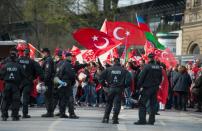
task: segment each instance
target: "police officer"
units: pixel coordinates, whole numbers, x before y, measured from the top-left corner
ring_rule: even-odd
[[[61,64],[57,70],[56,77],[59,80],[56,80],[58,84],[60,84],[58,91],[59,99],[59,105],[60,117],[63,118],[67,118],[66,111],[66,106],[68,106],[69,110],[69,118],[77,119],[80,117],[76,116],[76,115],[74,111],[74,107],[73,92],[73,85],[75,81],[75,71],[74,71],[72,66],[71,63],[72,56],[71,53],[66,53],[66,57],[62,64]]]
[[[130,83],[130,78],[128,77],[129,73],[122,67],[121,67],[120,63],[120,59],[116,58],[114,60],[114,64],[113,66],[106,69],[101,73],[100,80],[101,84],[105,87],[108,87],[108,92],[107,90],[108,97],[106,105],[105,112],[102,123],[107,123],[109,122],[109,118],[111,110],[112,110],[113,104],[114,102],[113,119],[112,117],[113,123],[114,124],[119,124],[118,117],[120,111],[121,105],[121,96],[125,86],[126,87],[127,87],[127,83]]]
[[[55,54],[54,58],[54,62],[55,66],[54,65],[55,69],[55,74],[58,74],[60,69],[60,65],[61,67],[63,63],[64,62],[62,58],[62,50],[58,50]],[[54,85],[53,96],[54,111],[57,106],[59,102],[59,88],[57,87],[62,86],[57,83],[55,83]],[[55,117],[56,116],[60,116],[60,113],[56,113]],[[65,113],[63,116],[64,118],[64,116],[68,117]]]
[[[154,54],[148,54],[149,62],[147,65],[145,65],[140,75],[138,83],[138,87],[140,88],[139,108],[139,120],[133,124],[140,125],[148,124],[153,125],[155,121],[155,107],[157,100],[156,101],[157,93],[159,86],[162,80],[162,70],[159,64],[157,64],[154,60]],[[149,120],[147,124],[146,122],[146,104],[148,101],[149,99],[150,109]]]
[[[26,73],[27,78],[22,85],[22,103],[23,107],[22,111],[23,115],[23,118],[29,118],[32,116],[28,115],[28,105],[30,101],[30,96],[33,86],[33,82],[37,77],[38,75],[42,81],[43,79],[43,71],[39,64],[33,60],[29,57],[30,53],[29,47],[28,49],[27,47],[24,51],[24,56],[20,57],[18,60],[19,64],[23,67],[24,71],[25,75]]]
[[[17,56],[16,51],[12,50],[10,52],[10,61],[7,62],[0,71],[0,76],[5,82],[5,87],[3,92],[3,96],[2,109],[1,108],[2,114],[2,120],[5,121],[7,120],[8,116],[8,110],[11,104],[12,104],[12,115],[13,121],[18,121],[19,119],[19,114],[18,116],[20,105],[20,89],[19,87],[21,83],[24,79],[26,79],[25,75],[22,68],[18,63],[17,60],[16,62]]]
[[[42,115],[42,117],[51,117],[55,116],[53,114],[54,107],[53,102],[53,86],[54,70],[54,63],[52,58],[50,54],[50,50],[47,48],[43,48],[42,51],[43,57],[43,61],[42,68],[44,72],[44,83],[47,88],[47,89],[45,93],[45,101],[47,112],[47,113]]]

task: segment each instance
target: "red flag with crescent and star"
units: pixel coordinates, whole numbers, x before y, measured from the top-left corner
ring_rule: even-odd
[[[111,37],[104,33],[96,29],[92,28],[81,28],[77,30],[73,33],[73,35],[74,39],[78,42],[83,46],[88,49],[94,50],[95,56],[99,56],[116,47],[120,45],[121,43],[118,41],[117,41]]]
[[[144,32],[139,29],[139,27],[131,23],[127,22],[116,22],[106,21],[105,24],[107,30],[107,34],[112,37],[126,45],[128,47],[132,45],[136,45],[141,46],[145,45],[146,41],[146,38]]]

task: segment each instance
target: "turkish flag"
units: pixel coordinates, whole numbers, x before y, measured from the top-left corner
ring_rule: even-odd
[[[84,61],[88,62],[93,61],[95,61],[96,57],[94,51],[92,50],[88,50],[82,54],[82,56],[84,60]]]
[[[28,43],[28,46],[30,50],[30,58],[35,59],[35,53],[36,49],[32,44]]]
[[[90,28],[81,28],[77,30],[73,33],[73,35],[74,39],[78,42],[83,46],[88,49],[94,50],[95,56],[99,56],[116,47],[121,44],[121,43],[117,41],[111,37],[104,33],[96,29]]]
[[[167,75],[165,70],[163,68],[162,72],[163,76],[163,79],[157,94],[157,97],[158,101],[164,103],[162,104],[166,104],[167,100],[168,94],[169,83]]]
[[[160,61],[165,64],[167,68],[174,67],[177,65],[177,61],[173,54],[170,50],[171,49],[167,48],[164,50],[160,50],[155,48],[148,42],[147,42],[144,47],[145,51],[145,56],[148,56],[148,54],[153,53],[155,54],[155,59],[159,60]]]
[[[121,44],[124,44],[129,47],[131,45],[145,45],[146,41],[146,39],[145,35],[143,31],[139,29],[139,27],[131,23],[127,22],[112,22],[108,21],[106,22],[105,22],[107,29],[107,34],[112,37],[121,42],[123,43]]]
[[[172,52],[171,52],[169,48],[167,48],[163,51],[162,51],[160,59],[160,61],[164,63],[168,68],[175,67],[177,65],[177,61],[175,57]]]
[[[71,53],[75,56],[76,56],[81,53],[81,51],[78,47],[74,46],[73,46],[71,50]]]

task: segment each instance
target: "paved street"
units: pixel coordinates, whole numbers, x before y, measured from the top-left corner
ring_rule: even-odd
[[[21,119],[21,121],[14,122],[10,119],[6,122],[0,121],[0,131],[141,131],[149,131],[147,130],[154,131],[200,131],[202,127],[202,112],[200,115],[199,113],[181,112],[172,111],[171,113],[170,111],[164,112],[160,112],[161,116],[157,116],[157,121],[154,126],[148,126],[150,125],[142,126],[133,125],[133,122],[137,120],[138,119],[137,114],[137,110],[123,110],[121,111],[120,120],[120,124],[118,125],[112,125],[110,120],[110,124],[105,124],[101,123],[102,116],[103,112],[103,109],[93,108],[79,108],[75,111],[81,118],[76,120],[68,119],[63,119],[55,117],[56,118],[41,118],[40,115],[46,111],[42,108],[32,108],[30,112],[33,118],[29,119]]]

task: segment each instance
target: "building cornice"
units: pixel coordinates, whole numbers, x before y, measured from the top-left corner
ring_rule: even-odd
[[[195,27],[202,26],[202,21],[198,21],[198,22],[187,23],[181,26],[182,30],[184,28],[190,28]]]

